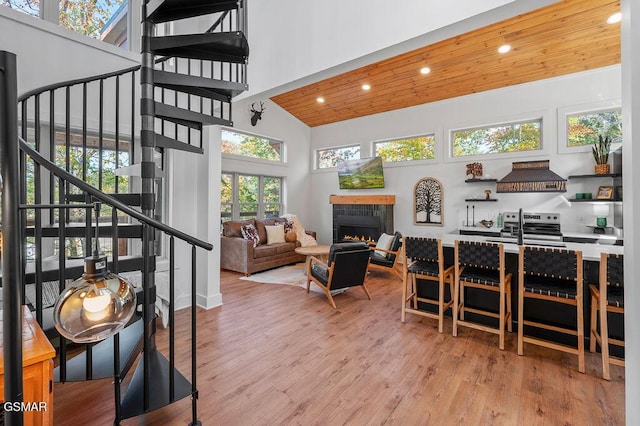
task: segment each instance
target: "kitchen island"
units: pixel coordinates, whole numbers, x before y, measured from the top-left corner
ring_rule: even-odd
[[[597,284],[599,277],[599,266],[601,253],[623,254],[623,246],[607,244],[593,244],[537,240],[529,241],[525,239],[525,245],[536,245],[547,247],[582,251],[584,264],[584,284],[583,288],[585,337],[587,346],[590,333],[590,299],[589,284]],[[527,315],[529,319],[560,326],[575,326],[575,310],[568,306],[559,306],[543,300],[527,300]],[[501,242],[504,246],[506,271],[512,273],[512,303],[513,311],[512,318],[514,330],[517,329],[518,307],[518,261],[519,247],[516,243],[508,242]],[[500,237],[485,235],[461,235],[457,231],[439,236],[444,246],[445,267],[454,264],[454,248],[456,240],[483,242],[500,242]],[[466,305],[491,310],[498,306],[497,294],[492,294],[469,287],[465,296]],[[527,327],[526,333],[538,337],[564,344],[575,344],[575,337],[544,330]],[[624,340],[623,319],[621,315],[609,315],[609,329],[610,335]],[[437,297],[437,291],[431,286],[419,285],[419,296]],[[468,313],[469,319],[494,326],[493,319]],[[622,356],[617,347],[611,347],[612,355]],[[425,304],[419,307],[425,310],[433,311],[433,307]],[[444,299],[449,300],[448,289]],[[451,317],[451,309],[446,313]],[[493,338],[490,334],[486,338]]]

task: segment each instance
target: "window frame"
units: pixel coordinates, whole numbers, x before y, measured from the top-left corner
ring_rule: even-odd
[[[434,158],[429,158],[413,159],[397,161],[383,161],[384,164],[390,166],[413,165],[436,163],[440,161],[440,156],[439,139],[435,131],[434,132],[424,133],[414,135],[399,137],[377,140],[371,142],[371,152],[373,157],[378,156],[376,150],[376,146],[383,143],[427,137],[432,137],[434,142],[433,141]]]
[[[484,120],[471,123],[465,123],[465,125],[450,126],[446,130],[448,137],[447,162],[458,162],[481,161],[493,159],[518,158],[525,156],[544,155],[548,149],[548,144],[545,144],[545,136],[548,132],[549,121],[544,112],[535,112],[512,116],[505,120],[495,121]],[[524,151],[502,152],[482,154],[477,154],[465,156],[454,156],[453,153],[454,132],[460,131],[481,129],[532,122],[540,121],[540,145],[539,149]]]
[[[361,144],[350,144],[352,145],[333,146],[335,147],[318,148],[314,150],[314,170],[319,171],[323,171],[336,170],[338,165],[331,167],[320,167],[320,162],[319,155],[320,157],[320,152],[325,151],[344,149],[351,148],[358,148],[359,150],[358,155],[360,156],[357,158],[362,158],[362,148]]]
[[[222,211],[222,206],[230,203],[220,201],[220,207],[221,223],[228,221],[239,221],[247,219],[240,216],[240,208],[241,204],[239,200],[239,192],[238,194],[240,176],[258,177],[258,189],[256,217],[259,219],[265,218],[265,205],[279,204],[279,216],[284,215],[284,198],[285,177],[261,174],[252,174],[248,172],[238,172],[222,171],[220,175],[230,175],[232,178],[232,192],[231,215],[228,219],[223,220]],[[264,197],[265,179],[280,179],[280,199],[279,203],[265,202]]]
[[[235,160],[259,162],[259,163],[277,165],[286,165],[286,151],[287,147],[285,142],[283,140],[255,133],[248,132],[226,127],[221,127],[220,140],[221,145],[223,140],[222,136],[222,132],[225,131],[268,140],[274,142],[280,143],[280,160],[272,160],[256,157],[252,157],[239,154],[226,153],[221,151],[222,158],[234,159]]]
[[[581,114],[586,115],[617,110],[622,111],[622,104],[621,99],[612,99],[610,100],[600,101],[577,105],[564,106],[557,109],[557,127],[558,131],[557,138],[557,148],[559,154],[572,154],[582,152],[591,152],[591,145],[572,146],[568,146],[568,117]],[[612,151],[616,149],[612,146]],[[618,146],[621,144],[614,144]]]

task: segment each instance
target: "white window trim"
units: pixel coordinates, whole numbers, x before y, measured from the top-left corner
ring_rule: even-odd
[[[284,197],[285,187],[285,177],[281,176],[262,174],[258,174],[247,172],[240,172],[222,171],[221,174],[232,175],[232,185],[233,191],[232,196],[231,211],[232,215],[230,219],[226,219],[235,221],[242,220],[247,220],[240,217],[240,206],[243,204],[257,204],[257,210],[256,214],[258,218],[264,218],[265,214],[264,204],[277,204],[275,203],[264,203],[262,199],[264,192],[264,178],[271,178],[280,179],[280,200],[279,204],[280,216],[284,215],[285,209]],[[258,177],[258,201],[255,203],[240,203],[238,198],[239,176],[245,176]],[[219,206],[230,204],[221,202]],[[220,214],[222,213],[222,209],[220,209]]]
[[[431,164],[440,163],[441,153],[441,147],[439,142],[441,139],[436,131],[432,131],[408,136],[397,137],[375,140],[370,143],[371,157],[377,156],[375,146],[380,143],[424,137],[434,137],[434,158],[432,159],[425,158],[416,160],[408,160],[388,162],[383,162],[384,167],[390,166],[395,167],[412,166],[424,164]]]
[[[545,142],[545,136],[552,134],[549,128],[551,124],[548,111],[534,111],[526,113],[513,115],[506,118],[502,117],[496,120],[478,120],[457,125],[445,126],[444,131],[447,136],[446,156],[443,163],[456,162],[468,162],[498,159],[514,159],[539,155],[548,155],[551,144]],[[452,134],[456,131],[500,126],[537,120],[541,120],[541,148],[536,150],[499,153],[482,154],[466,156],[453,156],[453,139]]]
[[[617,109],[622,109],[621,99],[613,99],[611,100],[600,101],[576,105],[566,106],[557,108],[557,126],[558,132],[557,136],[558,150],[558,154],[571,154],[581,152],[591,152],[591,145],[568,147],[568,133],[567,120],[569,116],[579,114],[595,114],[601,112],[609,111]]]
[[[280,160],[270,160],[262,158],[252,157],[237,154],[233,154],[221,152],[222,158],[230,159],[234,160],[255,162],[263,164],[276,165],[287,165],[287,145],[283,140],[269,136],[228,127],[224,126],[221,126],[221,136],[223,130],[228,132],[237,133],[277,142],[281,144]],[[220,142],[222,144],[222,136]]]
[[[318,148],[314,150],[314,165],[313,169],[316,171],[333,171],[337,170],[337,167],[333,167],[321,168],[319,166],[319,152],[322,151],[341,149],[357,147],[360,149],[360,158],[364,158],[362,156],[363,149],[362,145],[358,143],[359,144],[353,144],[338,146]]]

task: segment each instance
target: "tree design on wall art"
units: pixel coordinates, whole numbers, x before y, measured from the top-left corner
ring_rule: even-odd
[[[428,177],[420,180],[414,187],[414,220],[415,224],[441,226],[443,225],[443,188],[441,182],[434,178]]]

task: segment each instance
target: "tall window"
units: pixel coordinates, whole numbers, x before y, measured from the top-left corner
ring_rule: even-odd
[[[542,119],[527,121],[515,122],[492,126],[488,126],[451,131],[452,149],[452,153],[454,157],[514,152],[519,152],[537,150],[542,148],[541,135]]]
[[[594,112],[580,113],[567,115],[567,147],[574,147],[594,144],[598,139],[598,135],[609,136],[613,143],[622,142],[622,114],[621,109],[617,108],[611,110]]]
[[[229,220],[243,220],[255,218],[279,217],[282,212],[282,196],[283,178],[279,177],[264,176],[235,173],[221,173],[221,218],[223,222]]]
[[[396,162],[417,160],[430,159],[435,159],[435,136],[432,134],[429,135],[419,136],[408,138],[374,142],[374,155],[382,157],[384,162]]]
[[[273,161],[283,161],[282,156],[282,142],[276,140],[249,134],[223,129],[221,133],[222,153],[232,154],[237,155]]]
[[[128,0],[0,0],[0,4],[23,12],[35,17],[39,17],[43,15],[42,11],[46,5],[58,11],[58,19],[57,24],[72,31],[95,38],[120,47],[128,48],[127,38],[128,18]]]
[[[351,146],[318,150],[316,152],[316,163],[318,169],[335,168],[338,162],[350,159],[360,159],[360,148],[359,144],[354,146]]]

